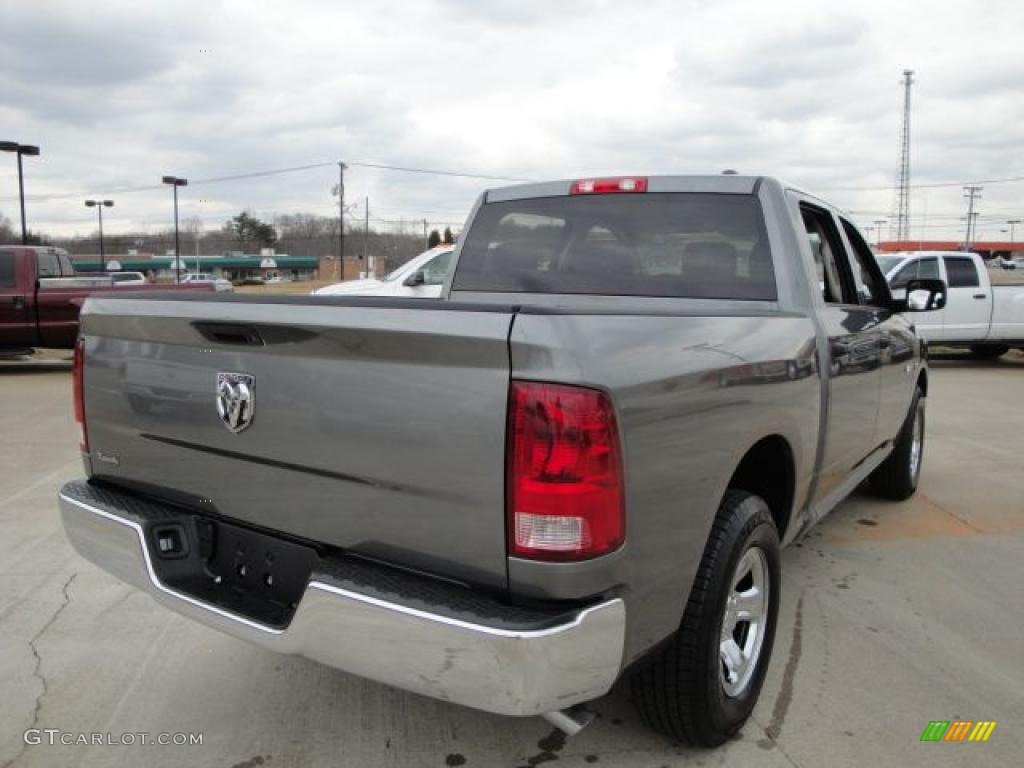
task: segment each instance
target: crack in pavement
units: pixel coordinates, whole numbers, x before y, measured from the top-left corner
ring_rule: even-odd
[[[777,738],[772,738],[771,735],[767,732],[767,728],[752,715],[749,719],[765,733],[765,739],[759,740],[758,746],[767,749],[777,749],[786,761],[795,768],[803,768],[783,747]]]
[[[35,700],[33,710],[31,723],[26,730],[36,728],[41,710],[42,700],[48,691],[48,684],[46,678],[41,672],[42,659],[37,648],[36,644],[46,632],[54,623],[70,602],[69,587],[78,574],[74,571],[64,583],[61,589],[63,600],[56,610],[37,633],[29,641],[29,646],[35,661],[32,675],[39,680],[41,687],[40,691]],[[1,768],[9,768],[20,758],[27,748],[27,744],[23,743],[13,758],[5,763]]]
[[[957,522],[969,529],[975,533],[985,533],[985,531],[971,523],[970,521],[956,514],[943,506],[927,495],[923,492],[918,492],[925,504],[947,515]]]

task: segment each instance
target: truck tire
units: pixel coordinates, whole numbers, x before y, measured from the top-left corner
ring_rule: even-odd
[[[1003,345],[975,345],[970,347],[970,350],[974,356],[986,359],[995,359],[1005,354],[1010,350],[1009,346]]]
[[[920,474],[923,456],[925,427],[925,398],[920,388],[917,387],[906,419],[896,439],[893,451],[886,460],[873,471],[870,477],[872,487],[882,497],[898,501],[908,499],[916,490]]]
[[[743,491],[729,490],[720,505],[678,630],[632,678],[633,696],[643,721],[649,726],[677,740],[697,746],[714,747],[726,741],[742,728],[757,702],[773,646],[781,589],[781,572],[778,533],[768,505],[759,497]]]

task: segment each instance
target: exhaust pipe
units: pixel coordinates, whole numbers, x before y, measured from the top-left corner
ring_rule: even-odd
[[[575,736],[595,718],[594,713],[586,709],[584,705],[577,705],[568,709],[548,712],[542,715],[545,720],[568,736]]]

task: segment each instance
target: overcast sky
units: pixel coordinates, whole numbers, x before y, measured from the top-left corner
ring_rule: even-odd
[[[0,139],[39,144],[43,155],[25,160],[30,227],[61,234],[94,231],[94,214],[81,201],[107,192],[117,203],[104,219],[108,231],[164,228],[171,223],[170,190],[111,191],[157,184],[164,173],[203,179],[342,159],[535,179],[603,174],[717,172],[725,168],[782,177],[847,207],[864,226],[892,210],[904,68],[914,68],[912,164],[914,184],[1024,176],[1024,5],[1019,2],[729,2],[562,0],[448,0],[156,2],[0,0]],[[188,186],[181,197],[181,216],[199,216],[210,229],[245,207],[264,216],[300,212],[335,214],[330,191],[338,169],[328,166],[299,173]],[[350,200],[369,195],[372,217],[461,222],[479,191],[503,183],[351,167],[345,189]],[[913,237],[955,237],[964,208],[960,187],[914,190]],[[1001,237],[1005,219],[1024,215],[1024,183],[986,184],[981,203],[980,237]],[[0,213],[17,221],[15,156],[0,153]]]

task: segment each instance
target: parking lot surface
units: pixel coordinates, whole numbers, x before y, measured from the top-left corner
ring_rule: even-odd
[[[63,537],[54,498],[60,484],[81,474],[70,400],[69,362],[0,363],[0,680],[0,766],[205,766],[231,768],[302,766],[515,766],[551,763],[561,766],[943,766],[1022,765],[1024,738],[1024,356],[985,362],[952,356],[933,361],[923,475],[917,496],[905,503],[883,502],[861,489],[799,543],[783,553],[783,602],[773,659],[756,713],[739,738],[715,751],[683,748],[644,728],[633,711],[625,684],[592,705],[600,717],[578,736],[566,740],[540,719],[515,720],[474,712],[367,682],[298,658],[275,655],[178,617],[77,557]],[[77,733],[203,733],[203,745],[29,745],[22,736],[30,728]],[[920,743],[929,720],[996,720],[998,724],[987,743]]]

